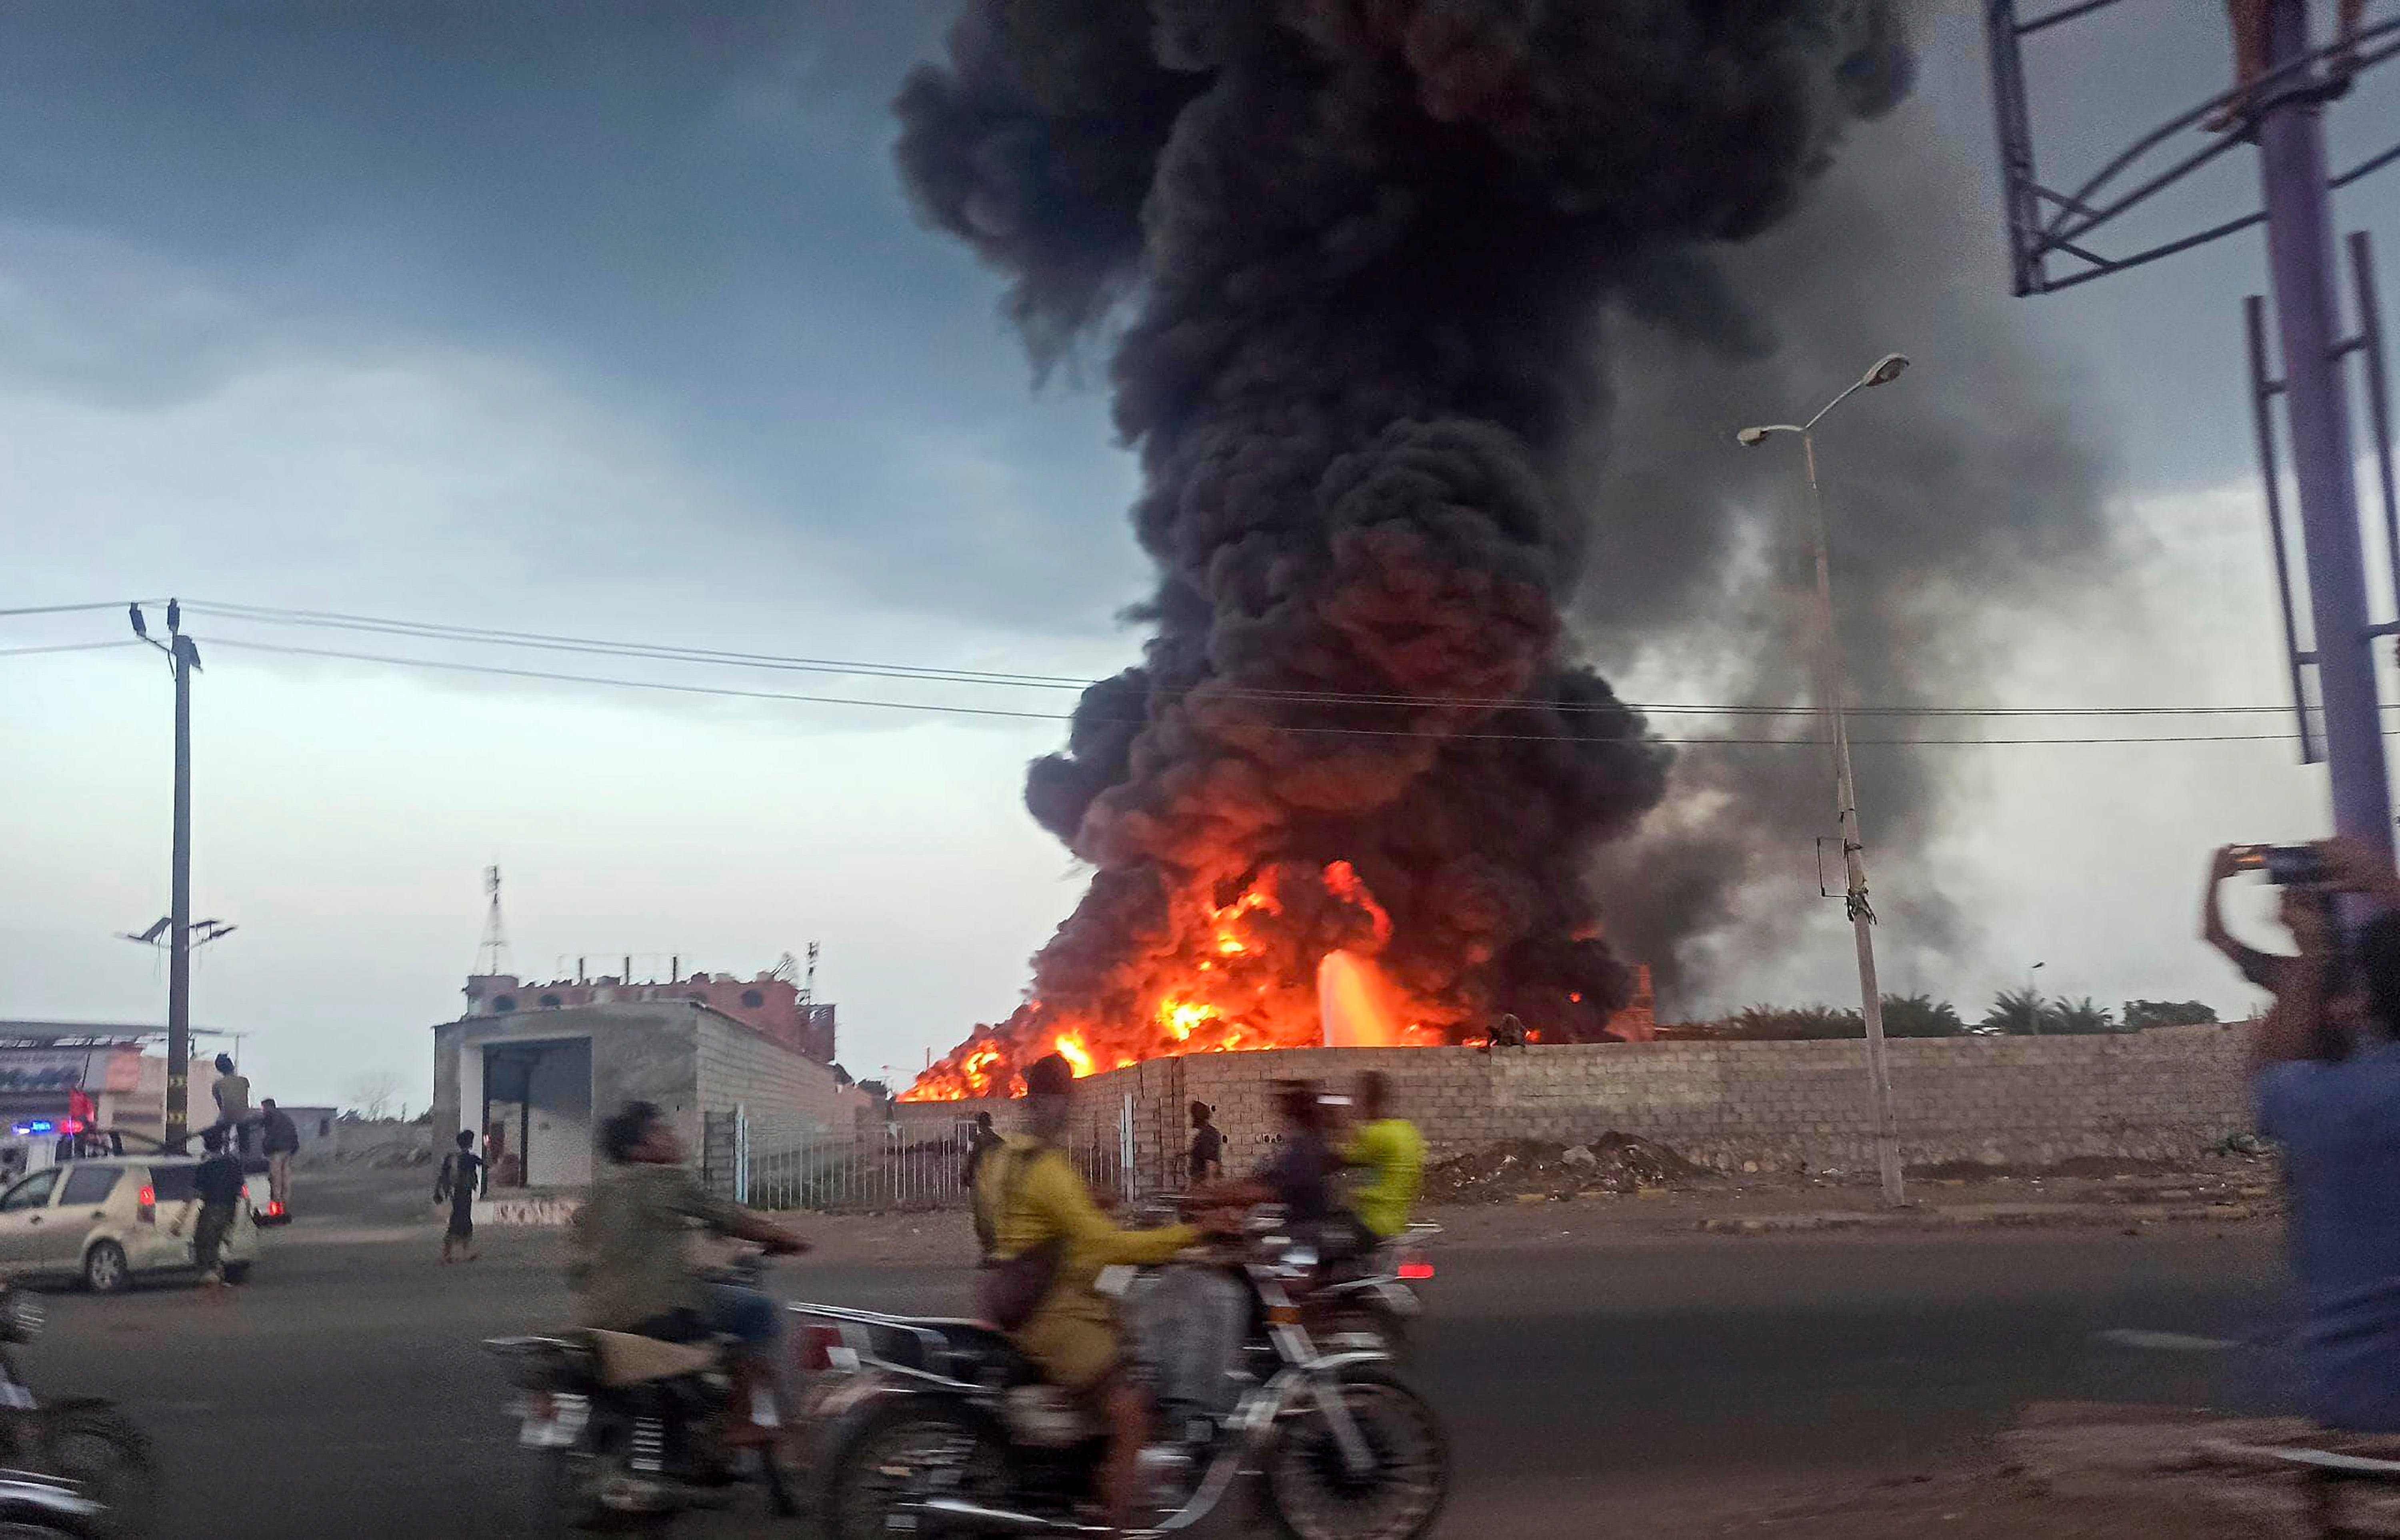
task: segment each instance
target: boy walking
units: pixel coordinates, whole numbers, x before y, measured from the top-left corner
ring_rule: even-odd
[[[446,1265],[454,1261],[454,1250],[463,1250],[470,1263],[478,1257],[473,1248],[473,1203],[483,1189],[485,1167],[484,1160],[473,1152],[475,1136],[471,1130],[461,1130],[457,1137],[457,1150],[443,1159],[433,1198],[437,1204],[447,1201],[451,1206],[440,1260]]]

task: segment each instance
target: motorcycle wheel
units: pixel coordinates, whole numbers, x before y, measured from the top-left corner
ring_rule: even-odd
[[[1005,1499],[1005,1456],[989,1428],[939,1405],[893,1405],[871,1418],[838,1456],[824,1524],[831,1540],[886,1540],[894,1531],[893,1511],[937,1462],[955,1457],[963,1446],[965,1468],[954,1491],[973,1500],[997,1503]],[[920,1520],[900,1525],[920,1540],[936,1540],[942,1532]]]
[[[144,1434],[116,1408],[102,1403],[43,1408],[40,1412],[44,1462],[49,1473],[71,1479],[107,1511],[97,1526],[104,1533],[132,1536],[150,1534],[157,1506],[157,1471]]]
[[[1360,1476],[1350,1474],[1327,1415],[1311,1399],[1302,1398],[1281,1421],[1264,1461],[1268,1507],[1278,1528],[1292,1540],[1419,1540],[1434,1527],[1447,1500],[1450,1481],[1449,1446],[1439,1420],[1421,1396],[1397,1374],[1377,1366],[1361,1366],[1343,1372],[1337,1382],[1342,1400],[1370,1453],[1371,1466]]]

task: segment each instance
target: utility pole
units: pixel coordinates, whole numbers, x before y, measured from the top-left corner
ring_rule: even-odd
[[[1834,757],[1837,823],[1846,872],[1845,906],[1853,930],[1867,1053],[1877,1163],[1884,1199],[1895,1206],[1905,1201],[1894,1102],[1873,941],[1875,915],[1870,903],[1850,749],[1847,732],[1842,670],[1830,572],[1830,541],[1814,455],[1813,429],[1830,413],[1859,389],[1888,384],[1909,366],[1906,357],[1890,353],[1803,425],[1779,424],[1740,429],[1736,442],[1755,448],[1774,433],[1793,433],[1802,441],[1809,517],[1814,546],[1819,712]]]
[[[130,606],[130,619],[136,636],[169,655],[173,680],[174,723],[171,861],[169,932],[168,1069],[163,1135],[167,1147],[179,1150],[188,1132],[188,1099],[190,1044],[189,990],[191,937],[191,677],[201,666],[196,644],[180,631],[180,602],[170,599],[167,607],[168,643],[150,638],[140,605]]]
[[[2305,0],[2271,0],[2269,18],[2270,89],[2257,119],[2269,252],[2284,364],[2284,381],[2314,628],[2314,649],[2335,831],[2360,839],[2389,859],[2394,843],[2381,718],[2372,650],[2378,628],[2370,625],[2344,359],[2351,347],[2340,339],[2322,89],[2312,64]]]

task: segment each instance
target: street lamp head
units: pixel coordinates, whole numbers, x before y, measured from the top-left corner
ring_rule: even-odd
[[[1768,429],[1761,427],[1750,427],[1739,429],[1736,435],[1738,443],[1744,447],[1755,447],[1763,443],[1768,435]]]
[[[1874,387],[1889,383],[1897,377],[1910,366],[1910,360],[1904,355],[1893,353],[1879,359],[1862,378],[1861,386]]]

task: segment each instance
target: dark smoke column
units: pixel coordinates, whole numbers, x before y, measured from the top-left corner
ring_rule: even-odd
[[[1313,875],[1345,860],[1389,917],[1373,942],[1418,1017],[1440,1027],[1511,1009],[1554,1040],[1597,1036],[1630,989],[1583,878],[1592,853],[1662,798],[1669,757],[1602,682],[1566,653],[1559,612],[1580,578],[1587,523],[1645,513],[1588,506],[1609,397],[1602,313],[1613,297],[1690,309],[1726,303],[1699,248],[1756,234],[1788,212],[1848,120],[1887,108],[1906,86],[1907,58],[1886,0],[973,0],[951,33],[948,65],[921,67],[901,92],[899,161],[924,213],[1011,278],[1007,306],[1042,368],[1124,317],[1111,367],[1118,425],[1146,473],[1134,525],[1161,574],[1144,662],[1085,694],[1066,751],[1034,764],[1026,795],[1034,816],[1098,870],[1084,900],[1034,962],[1034,1005],[976,1044],[1003,1071],[1065,1022],[1117,1056],[1150,1056],[1160,999],[1191,988],[1220,934],[1222,909],[1266,878],[1278,899],[1237,963],[1272,969],[1254,1011],[1264,1041],[1289,1040],[1275,1003],[1329,947],[1359,945],[1362,911]],[[1218,975],[1213,998],[1236,1014],[1250,996]]]

